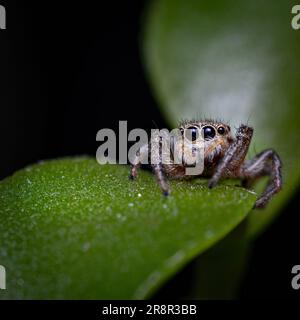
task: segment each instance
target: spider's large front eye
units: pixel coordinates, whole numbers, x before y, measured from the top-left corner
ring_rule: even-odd
[[[215,129],[211,126],[205,126],[203,129],[204,139],[210,139],[214,138],[214,137],[216,133]]]
[[[188,140],[192,141],[196,141],[197,140],[199,136],[199,131],[198,133],[199,129],[196,127],[190,127],[185,130],[185,136]]]

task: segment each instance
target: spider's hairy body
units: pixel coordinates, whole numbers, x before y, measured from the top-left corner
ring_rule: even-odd
[[[280,190],[282,185],[281,170],[281,162],[279,157],[276,152],[271,149],[266,150],[260,153],[251,160],[245,160],[253,133],[253,129],[246,125],[241,125],[237,130],[235,137],[232,135],[230,126],[220,121],[206,119],[200,120],[184,121],[180,123],[179,128],[183,138],[182,143],[177,144],[171,151],[171,155],[168,162],[161,163],[161,153],[159,153],[159,158],[156,164],[152,166],[158,182],[163,194],[168,195],[169,188],[165,180],[165,175],[171,178],[182,179],[190,178],[196,176],[187,176],[186,173],[187,164],[192,156],[192,152],[185,152],[183,158],[183,162],[179,164],[174,162],[174,155],[178,153],[182,148],[183,143],[190,145],[190,150],[199,142],[196,138],[197,134],[201,133],[203,138],[204,155],[204,169],[199,176],[210,178],[208,185],[211,189],[218,183],[220,179],[234,178],[241,179],[243,186],[251,186],[253,182],[263,176],[269,176],[269,182],[264,192],[257,200],[254,207],[260,208],[265,206],[274,194]],[[134,163],[131,168],[130,178],[134,178],[141,159],[152,148],[142,148]],[[187,136],[186,132],[190,133]]]

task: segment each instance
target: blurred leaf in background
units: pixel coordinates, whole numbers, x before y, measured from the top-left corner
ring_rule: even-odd
[[[263,149],[274,148],[282,158],[284,184],[283,191],[277,195],[265,211],[254,211],[249,218],[247,233],[251,236],[263,229],[277,213],[298,186],[300,175],[300,152],[299,137],[300,115],[300,33],[291,27],[293,1],[282,0],[278,1],[253,1],[231,0],[227,1],[171,0],[153,0],[148,8],[143,45],[145,61],[148,75],[162,111],[171,126],[176,126],[179,119],[210,117],[228,121],[233,127],[237,127],[242,123],[249,123],[255,130],[249,153],[251,157]]]
[[[231,0],[227,1],[175,0],[153,0],[150,4],[146,15],[142,45],[146,70],[162,111],[171,127],[177,126],[178,120],[196,118],[216,118],[228,122],[235,129],[242,123],[247,123],[254,127],[254,135],[249,152],[250,157],[267,148],[274,148],[283,160],[283,191],[276,196],[264,211],[253,210],[242,226],[242,232],[236,232],[205,254],[199,260],[198,291],[197,296],[204,298],[230,298],[234,297],[245,266],[250,244],[245,239],[252,239],[266,227],[279,212],[298,186],[300,177],[300,151],[299,138],[300,116],[300,34],[291,27],[293,1],[253,1]],[[260,192],[262,187],[261,182],[256,189]],[[234,243],[240,241],[243,245],[238,246]],[[218,273],[217,266],[222,266]]]

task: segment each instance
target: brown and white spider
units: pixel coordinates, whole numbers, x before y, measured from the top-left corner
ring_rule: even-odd
[[[235,138],[233,137],[229,126],[223,123],[210,120],[204,120],[202,121],[186,121],[180,124],[179,128],[185,142],[192,145],[197,139],[197,134],[201,131],[204,143],[204,169],[200,176],[209,178],[208,187],[212,188],[218,183],[220,179],[233,178],[237,178],[241,180],[244,187],[250,187],[254,181],[263,176],[268,176],[269,180],[265,189],[255,202],[254,208],[264,208],[274,194],[280,191],[282,185],[281,168],[281,160],[275,151],[271,149],[264,150],[258,154],[251,160],[245,160],[253,133],[253,129],[246,125],[241,125],[237,130]],[[172,178],[186,179],[186,170],[187,165],[185,159],[180,165],[173,162],[175,150],[171,148],[171,154],[170,161],[166,164],[161,161],[151,165],[156,176],[159,185],[164,195],[169,195],[169,188],[166,182],[164,174]],[[149,156],[149,152],[151,149],[148,145],[141,148],[139,154],[137,154],[131,167],[130,178],[135,178],[142,159]],[[161,152],[159,156],[161,160]]]

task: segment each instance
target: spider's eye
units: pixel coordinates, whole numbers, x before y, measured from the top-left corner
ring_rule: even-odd
[[[205,126],[203,129],[204,139],[211,139],[215,136],[216,132],[214,128],[211,126]]]
[[[185,129],[181,128],[179,129],[182,135],[184,134],[184,130]]]
[[[218,130],[217,130],[220,135],[223,135],[225,132],[225,128],[222,126],[218,127]]]
[[[197,127],[190,127],[186,129],[185,135],[187,139],[191,141],[195,141],[197,140],[199,136],[198,129]]]

